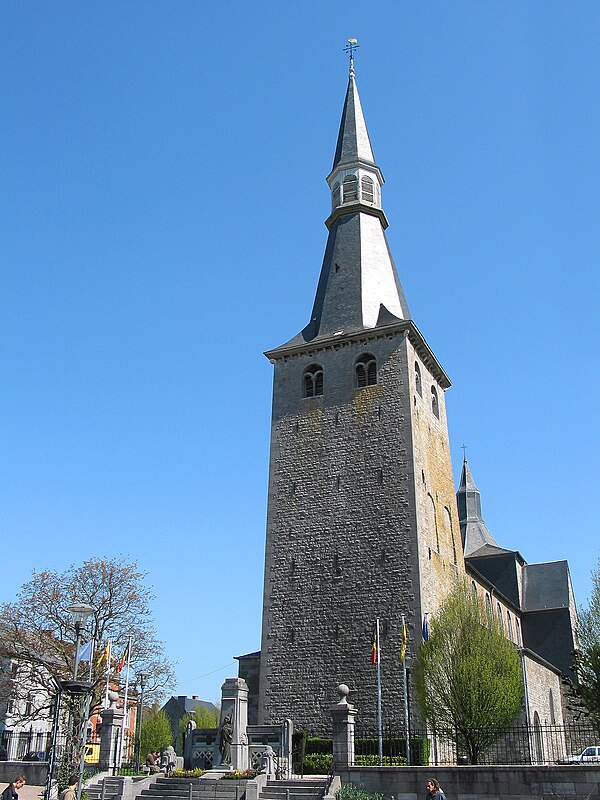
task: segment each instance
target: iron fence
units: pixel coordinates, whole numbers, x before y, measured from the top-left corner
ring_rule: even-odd
[[[599,731],[588,723],[574,723],[565,725],[526,725],[514,726],[508,729],[476,729],[410,730],[410,765],[450,765],[474,763],[485,765],[515,765],[577,763],[577,759],[587,747],[600,744]],[[403,729],[391,726],[384,727],[382,738],[382,756],[380,760],[378,733],[371,728],[365,729],[357,726],[355,730],[355,765],[363,766],[403,766],[408,763],[406,734]],[[588,763],[588,758],[580,758],[580,763]],[[600,756],[595,761],[600,765]]]

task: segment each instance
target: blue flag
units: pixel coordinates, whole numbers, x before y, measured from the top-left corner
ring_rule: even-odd
[[[423,641],[428,641],[429,637],[428,620],[428,616],[427,612],[424,616],[423,620],[422,629],[422,635]]]
[[[92,657],[93,645],[93,641],[89,641],[81,646],[79,654],[79,662],[89,662]]]

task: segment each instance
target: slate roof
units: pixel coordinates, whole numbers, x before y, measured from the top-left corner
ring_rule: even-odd
[[[524,565],[523,571],[523,611],[527,612],[565,608],[569,608],[570,602],[570,580],[567,560]]]
[[[341,121],[333,163],[332,170],[339,164],[351,163],[360,160],[374,164],[375,163],[370,140],[365,121],[355,80],[353,67],[351,68],[347,90],[344,103]]]

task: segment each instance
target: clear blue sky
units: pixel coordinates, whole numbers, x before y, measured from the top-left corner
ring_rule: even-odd
[[[228,2],[7,2],[0,9],[3,34],[0,221],[1,297],[0,519],[4,565],[0,601],[11,600],[33,569],[62,568],[95,555],[136,557],[154,586],[157,627],[178,670],[178,692],[215,700],[234,656],[259,648],[272,373],[262,351],[288,340],[308,321],[325,243],[329,194],[324,178],[330,169],[347,78],[345,38],[358,37],[357,80],[376,158],[386,178],[383,199],[390,243],[413,317],[453,381],[447,401],[456,480],[465,442],[487,525],[502,546],[519,549],[528,561],[569,558],[578,603],[588,600],[591,568],[598,557],[598,320],[600,241],[600,4],[596,2]]]

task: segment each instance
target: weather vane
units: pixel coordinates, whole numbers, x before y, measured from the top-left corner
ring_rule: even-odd
[[[357,38],[349,38],[343,52],[348,53],[349,57],[350,65],[350,73],[353,74],[353,57],[355,50],[359,47]]]

